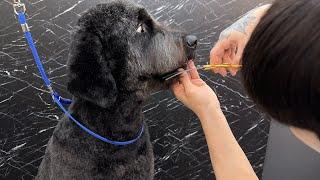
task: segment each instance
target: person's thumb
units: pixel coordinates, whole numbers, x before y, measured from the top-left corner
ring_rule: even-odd
[[[186,89],[187,89],[191,88],[192,84],[192,83],[189,76],[187,72],[183,72],[180,76],[180,79],[179,80],[184,87]],[[179,71],[184,71],[180,69],[179,69]]]

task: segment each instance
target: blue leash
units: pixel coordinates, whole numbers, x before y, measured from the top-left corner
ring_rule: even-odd
[[[142,125],[142,126],[139,133],[137,137],[131,140],[125,141],[115,141],[102,136],[92,131],[83,125],[78,121],[67,111],[63,105],[70,105],[72,102],[72,100],[64,98],[61,97],[58,93],[53,90],[51,82],[47,76],[44,69],[39,56],[32,37],[26,20],[25,11],[26,11],[25,4],[21,3],[20,0],[14,0],[13,7],[14,5],[14,12],[18,15],[18,19],[23,31],[25,35],[25,37],[30,48],[38,69],[43,80],[45,84],[49,90],[53,100],[68,117],[84,131],[94,137],[102,141],[113,145],[120,146],[124,146],[132,144],[139,140],[142,135],[144,131],[144,125]]]

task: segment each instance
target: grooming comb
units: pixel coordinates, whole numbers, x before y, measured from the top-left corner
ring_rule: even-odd
[[[241,65],[232,64],[224,63],[226,64],[222,64],[206,65],[197,65],[196,68],[198,70],[203,70],[207,71],[215,68],[240,68],[243,66]],[[163,77],[161,78],[164,79],[166,81],[175,77],[185,72],[188,72],[194,69],[188,69],[183,71],[174,72]]]

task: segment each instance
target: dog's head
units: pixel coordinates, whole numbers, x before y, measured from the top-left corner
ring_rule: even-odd
[[[84,14],[78,22],[78,27],[73,37],[72,42],[68,66],[69,70],[69,75],[68,90],[76,97],[88,100],[97,104],[102,107],[107,107],[113,104],[119,95],[129,94],[133,93],[139,97],[147,97],[152,91],[167,87],[169,85],[160,79],[161,75],[174,71],[181,67],[185,67],[187,60],[193,59],[197,41],[196,37],[184,34],[182,32],[170,30],[162,26],[151,17],[145,9],[141,7],[128,2],[117,1],[111,3],[98,5]]]

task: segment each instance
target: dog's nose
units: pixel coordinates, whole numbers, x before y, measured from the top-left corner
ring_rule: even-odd
[[[186,38],[186,42],[189,47],[195,47],[197,44],[197,37],[193,35],[187,35]]]

